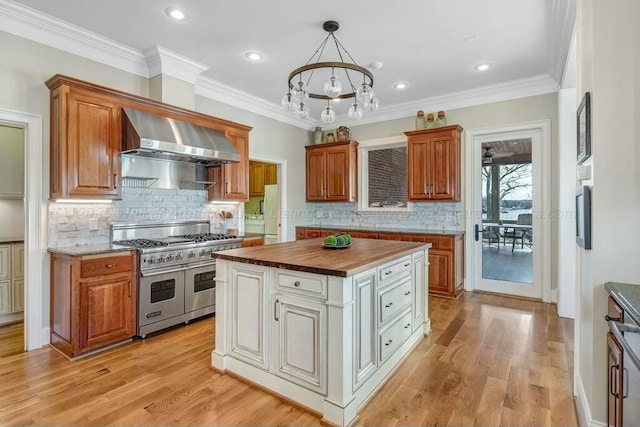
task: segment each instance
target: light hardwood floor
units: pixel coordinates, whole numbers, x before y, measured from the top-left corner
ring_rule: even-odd
[[[23,330],[24,326],[22,321],[0,326],[0,360],[24,352],[24,334]]]
[[[573,321],[558,318],[552,305],[483,294],[465,293],[457,300],[429,298],[433,333],[419,344],[394,375],[361,411],[358,425],[451,425],[512,426],[577,425],[571,389],[572,375]],[[226,375],[220,375],[210,369],[210,353],[213,346],[213,317],[142,340],[137,340],[106,352],[71,362],[49,348],[0,357],[0,425],[320,425],[319,419],[299,408]]]

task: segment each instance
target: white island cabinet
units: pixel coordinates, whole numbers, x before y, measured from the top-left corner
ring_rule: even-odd
[[[349,249],[329,250],[321,248],[321,238],[302,241],[226,251],[217,254],[215,348],[212,354],[212,366],[223,372],[229,371],[286,397],[322,415],[324,422],[342,426],[347,425],[356,419],[358,411],[391,375],[403,359],[431,328],[427,313],[427,251],[430,244],[355,239]]]

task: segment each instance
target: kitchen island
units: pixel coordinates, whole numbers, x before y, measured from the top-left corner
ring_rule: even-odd
[[[430,322],[427,316],[428,243],[353,239],[349,248],[331,249],[322,247],[323,239],[308,239],[300,241],[217,252],[215,348],[212,353],[212,367],[223,372],[230,372],[298,403],[321,415],[326,423],[343,426],[354,422],[359,410],[392,374],[404,358],[430,329]]]

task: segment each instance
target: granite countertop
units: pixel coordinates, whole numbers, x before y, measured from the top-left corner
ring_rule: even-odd
[[[349,277],[383,263],[412,253],[419,250],[431,247],[429,243],[366,239],[353,239],[351,247],[336,249],[330,249],[322,247],[323,239],[317,238],[263,246],[257,246],[212,253],[213,257],[220,259],[306,272],[343,277]]]
[[[613,282],[607,282],[604,286],[607,291],[616,299],[625,311],[625,315],[628,315],[640,327],[640,285],[629,284]]]
[[[360,227],[355,226],[349,227],[342,225],[337,225],[323,224],[319,225],[313,224],[308,225],[300,225],[299,227],[315,228],[320,229],[328,229],[342,231],[351,231],[374,232],[390,233],[409,234],[428,234],[432,235],[455,236],[465,235],[465,232],[461,230],[445,230],[439,229],[417,228],[398,228],[388,227],[382,228]]]
[[[48,252],[55,253],[64,254],[72,256],[79,256],[94,255],[112,253],[129,251],[136,250],[131,247],[119,245],[116,245],[109,243],[104,244],[82,245],[63,247],[52,247],[48,248]]]
[[[3,244],[19,243],[23,243],[24,241],[24,237],[10,236],[8,237],[0,237],[0,243]]]

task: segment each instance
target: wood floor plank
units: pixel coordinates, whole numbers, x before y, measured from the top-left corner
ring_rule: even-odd
[[[578,426],[572,394],[573,374],[573,320],[558,318],[553,305],[492,295],[466,292],[456,300],[430,297],[429,316],[432,322],[432,333],[421,341],[389,380],[360,412],[356,426],[381,425],[407,426],[412,425],[542,426],[549,425]],[[4,386],[0,398],[0,425],[70,425],[103,426],[163,425],[176,426],[199,425],[292,425],[319,426],[322,422],[315,415],[228,375],[221,375],[210,368],[215,319],[209,318],[131,342],[117,348],[71,362],[50,348],[0,357],[0,382]]]

